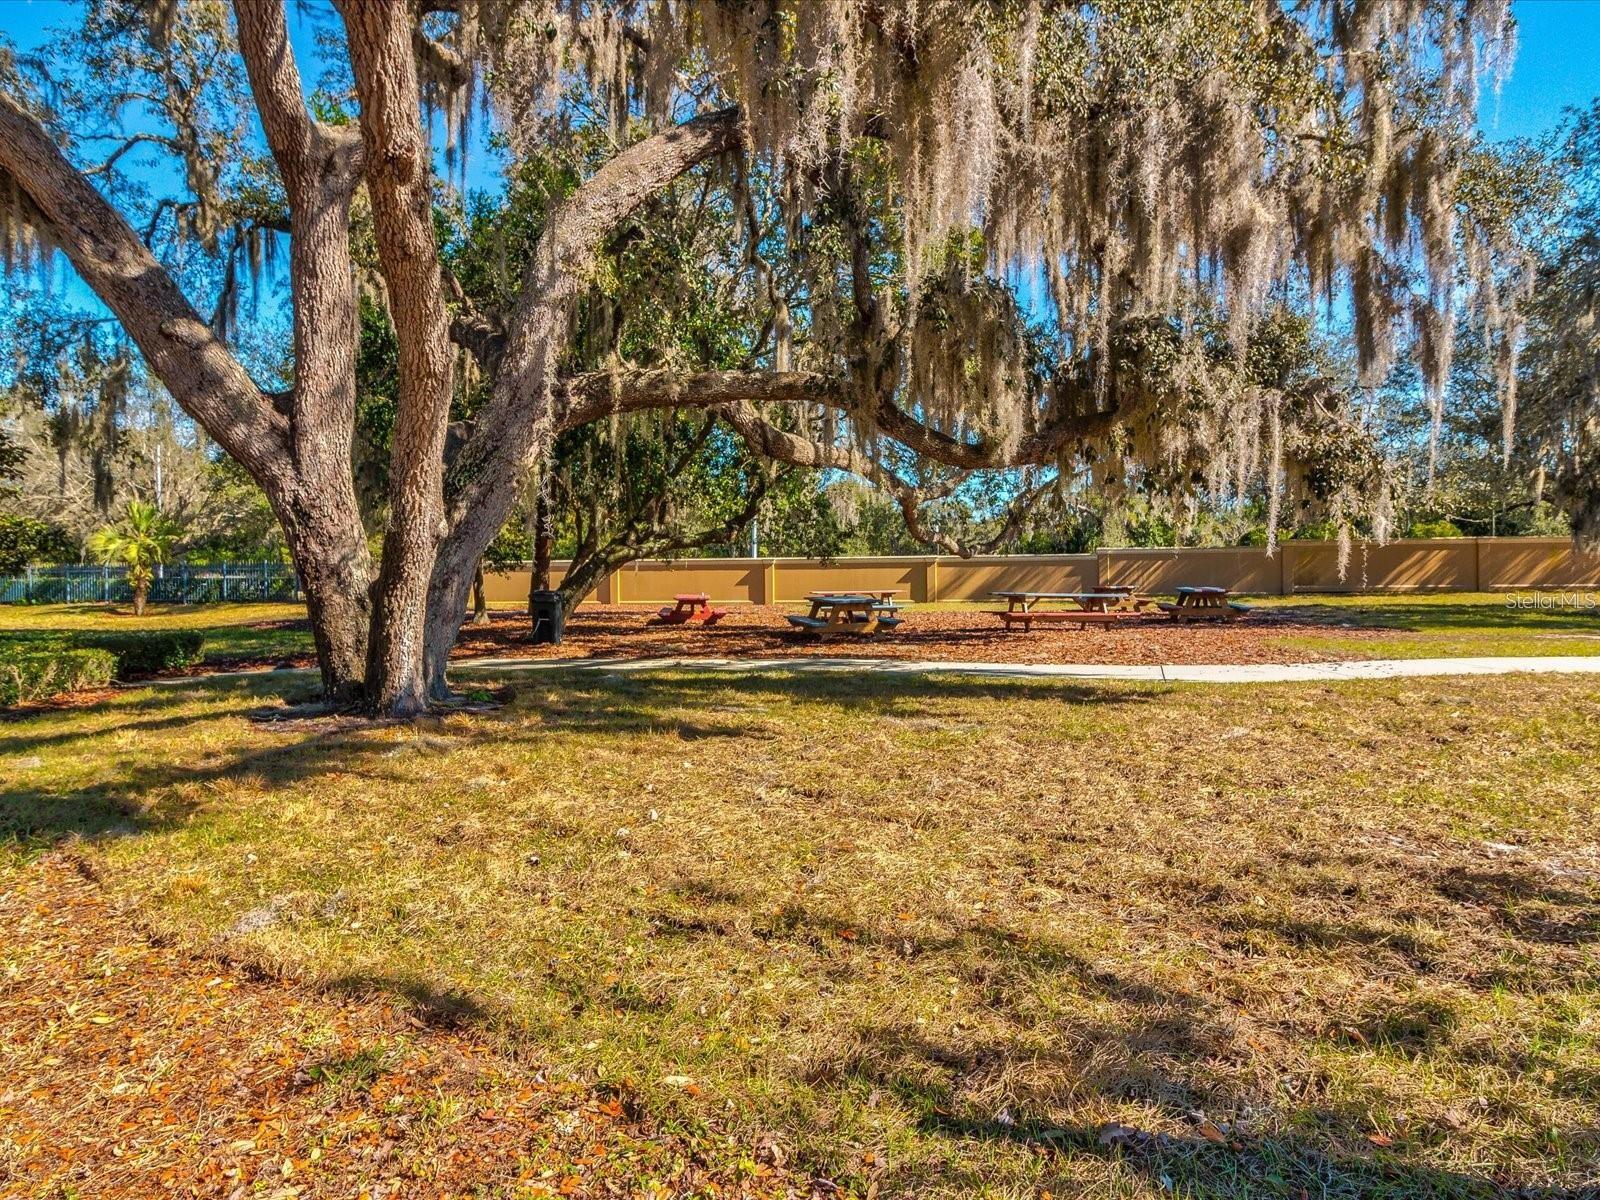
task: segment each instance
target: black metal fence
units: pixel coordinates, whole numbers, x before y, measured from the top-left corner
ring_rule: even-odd
[[[291,565],[265,562],[253,564],[223,563],[200,566],[176,565],[162,567],[149,593],[151,601],[193,604],[254,601],[295,601],[303,598],[298,577]],[[124,566],[60,566],[29,567],[22,575],[0,576],[0,604],[56,603],[131,602],[132,592]]]

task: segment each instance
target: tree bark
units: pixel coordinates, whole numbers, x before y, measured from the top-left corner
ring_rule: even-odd
[[[352,451],[356,406],[355,359],[359,338],[358,295],[351,263],[350,204],[359,182],[363,148],[356,130],[317,123],[306,109],[281,0],[254,0],[236,5],[240,47],[258,110],[290,204],[295,387],[291,397],[289,442],[297,486],[275,505],[304,586],[326,694],[338,704],[355,703],[363,694],[369,636],[372,563],[354,485]]]
[[[488,625],[490,621],[486,600],[484,576],[481,563],[474,573],[472,592],[473,606],[473,613],[472,624],[476,626]]]
[[[449,320],[432,221],[431,152],[421,124],[419,87],[412,43],[414,22],[410,6],[401,0],[342,0],[341,7],[362,114],[361,130],[367,153],[367,178],[378,251],[398,341],[399,387],[390,466],[389,517],[376,584],[366,683],[368,702],[375,712],[406,717],[425,710],[429,696],[423,673],[425,626],[436,554],[444,520],[443,460],[452,384]],[[452,617],[457,627],[466,602],[462,588]],[[468,584],[486,541],[463,571]],[[443,691],[442,664],[437,681]]]

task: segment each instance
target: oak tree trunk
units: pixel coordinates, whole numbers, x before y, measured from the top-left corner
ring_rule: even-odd
[[[407,717],[424,711],[429,698],[424,678],[425,625],[436,553],[443,528],[443,460],[452,384],[452,355],[437,244],[432,222],[431,152],[421,124],[419,88],[412,42],[414,19],[411,6],[401,0],[343,0],[341,7],[361,108],[361,135],[367,150],[367,180],[378,252],[398,342],[399,389],[390,463],[389,516],[374,599],[366,678],[367,704],[377,713]],[[481,547],[466,568],[467,582],[481,554]]]
[[[490,619],[486,602],[483,570],[480,564],[474,575],[472,591],[473,613],[472,624],[476,626],[489,625]]]

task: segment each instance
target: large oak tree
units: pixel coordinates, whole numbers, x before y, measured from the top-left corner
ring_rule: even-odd
[[[1429,395],[1442,397],[1464,264],[1490,287],[1489,252],[1456,223],[1457,188],[1483,67],[1503,53],[1508,20],[1505,0],[1210,0],[1206,3],[897,0],[341,0],[338,69],[351,83],[349,108],[309,107],[282,0],[92,1],[84,46],[137,46],[105,67],[100,116],[114,118],[137,95],[151,118],[99,158],[84,116],[45,84],[51,64],[5,61],[0,72],[0,185],[8,263],[36,242],[60,248],[179,402],[266,490],[305,581],[327,690],[381,712],[414,713],[439,694],[475,569],[533,469],[562,431],[614,413],[651,408],[715,408],[757,452],[779,461],[848,469],[904,494],[909,460],[969,471],[1022,464],[1092,466],[1104,481],[1162,462],[1214,487],[1262,474],[1276,496],[1285,448],[1350,420],[1337,398],[1287,397],[1268,370],[1235,370],[1214,387],[1207,340],[1187,335],[1193,314],[1220,315],[1241,363],[1256,316],[1288,287],[1351,309],[1363,368],[1372,378],[1387,369],[1399,330],[1413,330]],[[574,315],[610,237],[661,189],[708,165],[722,173],[714,201],[742,214],[741,276],[764,300],[748,364],[732,370],[675,362],[574,371]],[[155,141],[185,163],[188,222],[203,241],[254,226],[227,207],[217,164],[234,95],[265,145],[289,235],[294,354],[292,387],[266,391],[189,299],[106,181],[133,145]],[[548,215],[506,306],[488,313],[465,302],[442,257],[433,204],[484,110],[514,159],[582,128],[611,146]],[[379,286],[399,340],[398,381],[385,535],[375,571],[350,478],[359,279],[352,265],[352,212],[375,242]],[[458,453],[444,453],[466,350],[486,393]],[[1363,473],[1319,483],[1348,512]],[[1168,358],[1159,388],[1137,366],[1152,353]]]

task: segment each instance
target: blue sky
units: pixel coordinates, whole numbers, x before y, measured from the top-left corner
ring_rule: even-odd
[[[1600,94],[1600,0],[1516,0],[1512,7],[1518,23],[1518,49],[1510,76],[1498,96],[1486,90],[1480,110],[1480,126],[1490,138],[1535,137],[1559,123],[1565,107],[1584,106]]]

